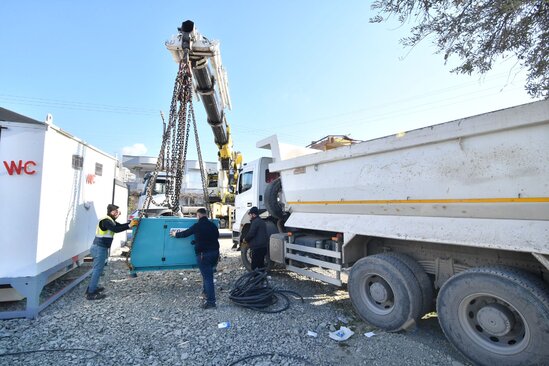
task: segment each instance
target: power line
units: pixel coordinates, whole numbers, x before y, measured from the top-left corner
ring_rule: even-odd
[[[432,90],[422,94],[399,99],[365,108],[361,108],[356,110],[312,119],[303,121],[300,121],[279,125],[279,127],[283,127],[299,125],[304,125],[321,121],[330,120],[363,112],[367,111],[370,112],[399,104],[416,100],[419,100],[430,97],[433,95],[439,96],[443,94],[446,94],[457,91],[461,89],[467,88],[474,84],[473,82],[466,82],[458,85]],[[500,73],[483,79],[485,81],[494,81],[502,79],[508,79],[508,73]],[[484,90],[487,90],[497,88],[501,87],[492,87]],[[511,89],[507,88],[507,90],[516,90],[516,88]],[[446,98],[441,100],[443,101],[451,98]]]
[[[501,87],[491,87],[482,90],[478,90],[468,94],[454,97],[448,97],[436,99],[425,103],[420,103],[411,105],[409,104],[402,108],[380,111],[377,113],[366,116],[359,116],[353,117],[349,116],[358,112],[356,111],[350,112],[337,115],[318,118],[318,119],[292,123],[292,126],[304,125],[315,122],[337,118],[341,116],[347,116],[347,118],[341,119],[330,125],[334,128],[340,128],[359,123],[361,126],[391,119],[398,119],[408,115],[441,108],[463,103],[472,100],[478,100],[490,96],[499,94],[493,90],[499,90]],[[255,136],[266,135],[276,133],[272,130],[251,128],[246,127],[245,129],[239,129],[237,133]],[[305,136],[297,136],[291,133],[276,131],[277,136],[286,136],[288,140],[297,141],[301,138],[305,138]],[[401,105],[398,101],[390,102],[390,106]],[[508,91],[518,90],[521,87],[507,88]],[[376,107],[361,110],[366,110],[370,111],[381,108]],[[408,100],[419,99],[421,98],[407,98]],[[437,123],[437,121],[433,121],[429,124]],[[280,125],[276,127],[280,127],[285,127],[285,125]]]
[[[140,115],[158,115],[158,110],[147,108],[142,108],[110,105],[61,100],[55,99],[49,99],[33,97],[29,97],[7,94],[0,94],[0,101],[21,105],[38,106],[45,106],[73,110],[79,110],[97,112],[118,113]]]

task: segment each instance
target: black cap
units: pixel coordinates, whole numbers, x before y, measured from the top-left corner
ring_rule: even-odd
[[[259,215],[259,211],[257,207],[255,206],[253,207],[249,210],[249,214],[252,214]]]
[[[107,209],[107,213],[111,213],[110,212],[118,209],[119,207],[119,206],[112,204],[108,204]]]

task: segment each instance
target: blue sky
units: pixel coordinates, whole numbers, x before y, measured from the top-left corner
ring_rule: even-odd
[[[161,142],[161,122],[159,111],[168,112],[177,67],[163,44],[184,20],[192,19],[203,36],[220,41],[223,62],[228,74],[233,109],[227,115],[232,129],[235,149],[243,152],[245,162],[265,154],[254,146],[256,141],[276,133],[281,141],[304,146],[328,134],[349,134],[354,138],[364,140],[534,101],[524,92],[524,73],[511,62],[502,63],[485,76],[458,76],[451,73],[428,40],[414,49],[404,49],[398,41],[407,31],[397,23],[369,24],[368,19],[373,15],[369,1],[216,1],[135,1],[1,0],[0,5],[0,106],[39,120],[44,120],[48,112],[52,114],[56,125],[108,153],[120,155],[123,151],[156,156]],[[217,151],[201,103],[196,100],[195,107],[200,128],[202,150],[207,160],[216,161]]]

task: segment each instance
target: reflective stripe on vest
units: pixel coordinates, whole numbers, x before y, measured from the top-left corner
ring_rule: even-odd
[[[114,225],[115,223],[115,222],[110,216],[106,216],[106,217],[101,218],[98,223],[96,230],[96,237],[105,238],[113,238],[115,233],[113,231],[107,230],[105,231],[100,228],[99,223],[105,219],[106,219],[110,220]]]

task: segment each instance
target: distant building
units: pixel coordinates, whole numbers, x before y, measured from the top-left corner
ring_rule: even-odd
[[[151,173],[155,170],[157,162],[157,157],[144,156],[122,155],[122,165],[126,168],[128,168],[131,174],[135,176],[135,178],[127,183],[131,193],[140,194],[144,188],[144,180],[147,173]],[[197,160],[187,160],[185,165],[184,180],[182,186],[183,190],[194,190],[201,191],[202,188],[201,183],[200,168]],[[205,162],[207,174],[212,174],[217,172],[217,162]]]

